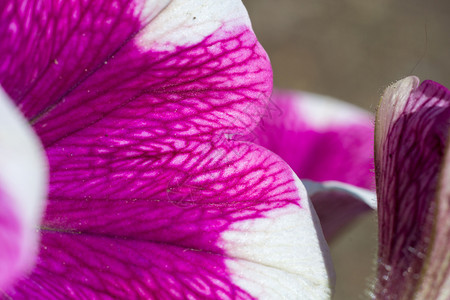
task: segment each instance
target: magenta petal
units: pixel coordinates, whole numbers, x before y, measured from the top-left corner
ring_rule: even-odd
[[[109,1],[55,1],[51,0],[33,1],[4,0],[0,2],[0,36],[2,41],[0,45],[0,81],[6,90],[19,106],[28,119],[34,120],[58,103],[64,100],[68,93],[87,80],[129,40],[167,5],[168,0],[158,1],[127,0]]]
[[[137,176],[122,177],[119,165],[113,168],[114,172],[96,178],[94,170],[86,169],[82,178],[65,178],[58,170],[52,174],[62,179],[51,193],[40,256],[37,267],[31,277],[21,282],[8,292],[9,296],[43,298],[70,295],[74,298],[90,298],[94,295],[116,298],[124,295],[156,299],[187,298],[222,299],[245,299],[254,296],[265,298],[277,295],[317,295],[320,299],[329,295],[327,272],[332,272],[326,247],[317,224],[311,224],[311,214],[306,196],[283,161],[267,151],[254,145],[232,142],[216,148],[215,155],[210,157],[200,157],[189,172],[184,173],[184,165],[178,166],[171,160],[167,159],[166,171],[151,168],[143,179],[144,164],[133,163]],[[126,166],[130,159],[121,163]],[[139,180],[148,185],[138,184]]]
[[[299,177],[319,182],[330,180],[339,181],[368,189],[374,189],[373,160],[373,117],[367,112],[348,104],[328,97],[301,92],[275,90],[271,98],[266,102],[264,118],[248,138],[278,154],[290,165]]]
[[[393,299],[413,299],[418,287],[426,259],[433,245],[433,236],[438,193],[438,177],[444,161],[444,152],[446,148],[450,114],[450,93],[448,89],[432,81],[424,81],[419,87],[419,80],[413,76],[398,82],[386,90],[377,115],[376,144],[376,160],[379,230],[379,262],[378,275],[379,279],[376,291],[379,297]],[[438,202],[444,201],[448,202],[448,198],[444,197]],[[446,240],[448,246],[448,236]]]
[[[223,257],[217,254],[204,252],[194,248],[182,248],[174,245],[132,240],[44,231],[40,259],[35,271],[28,279],[23,281],[7,294],[14,298],[55,299],[62,297],[69,299],[252,299],[248,293],[233,284],[228,276],[222,271],[225,267]]]
[[[191,135],[206,132],[222,135],[225,130],[235,133],[254,126],[252,114],[258,114],[271,89],[272,75],[269,61],[264,51],[249,28],[248,16],[238,1],[213,6],[194,1],[177,1],[170,4],[160,13],[163,5],[147,1],[111,1],[63,2],[60,7],[48,1],[37,7],[34,2],[23,2],[25,13],[18,7],[20,2],[7,1],[0,28],[8,38],[1,46],[0,51],[7,58],[0,69],[0,82],[30,120],[47,147],[63,138],[107,118],[123,131],[129,128],[137,128],[129,135],[144,134],[141,144],[156,136],[166,136],[173,130]],[[253,109],[237,116],[249,103],[253,103]],[[101,132],[95,132],[96,136],[108,134],[104,124]],[[48,33],[48,40],[41,40],[40,32]],[[60,35],[52,31],[59,25],[63,31]],[[47,20],[42,24],[28,24],[27,21],[44,22],[40,20]],[[179,123],[178,128],[167,128],[175,123]],[[235,14],[226,16],[227,10]],[[176,24],[181,17],[182,24]]]
[[[24,267],[30,267],[28,266],[23,266],[22,258],[20,257],[24,246],[23,234],[24,236],[23,228],[16,210],[11,207],[14,202],[12,198],[6,195],[4,191],[0,188],[0,265],[0,290],[4,289],[7,287],[22,274]]]
[[[321,182],[330,180],[343,182],[367,189],[374,189],[373,162],[373,118],[369,113],[348,104],[327,97],[306,93],[276,90],[270,99],[266,104],[264,117],[258,126],[246,139],[254,141],[281,156],[293,169],[300,178]],[[359,196],[355,196],[343,190],[338,191],[327,189],[310,196],[319,217],[327,241],[331,241],[342,229],[359,215],[372,210],[367,204],[361,201]]]
[[[191,152],[187,149],[179,154],[160,154],[158,160],[142,155],[128,157],[117,149],[114,156],[84,153],[84,148],[67,145],[58,149],[68,152],[55,153],[50,149],[51,163],[51,191],[44,226],[59,230],[90,232],[98,234],[156,241],[163,243],[175,243],[181,246],[199,248],[209,251],[219,251],[213,241],[217,240],[218,234],[227,228],[234,221],[250,218],[262,217],[264,212],[274,208],[296,203],[297,199],[294,195],[296,189],[282,162],[278,161],[264,150],[251,145],[241,145],[232,142],[220,145],[196,145]],[[87,147],[87,151],[96,151],[94,147]]]
[[[219,30],[206,38],[200,43],[187,47],[178,47],[173,51],[159,52],[150,50],[145,52],[137,45],[131,42],[122,48],[108,64],[91,76],[89,81],[82,84],[55,107],[34,121],[36,129],[45,145],[49,147],[68,136],[73,134],[93,139],[98,143],[106,145],[112,150],[110,146],[123,147],[139,151],[145,148],[154,153],[176,151],[185,145],[182,141],[191,136],[195,136],[198,141],[207,141],[224,138],[225,134],[236,134],[254,127],[252,115],[261,110],[262,103],[270,92],[272,79],[270,64],[265,53],[257,41],[253,33],[246,27],[241,26],[230,31]],[[173,139],[170,146],[157,145],[156,140]],[[254,110],[243,112],[243,108],[253,102]]]

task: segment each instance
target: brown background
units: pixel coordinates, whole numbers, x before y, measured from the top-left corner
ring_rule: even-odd
[[[450,87],[450,1],[446,0],[312,0],[243,0],[250,14],[255,32],[271,58],[274,72],[274,85],[279,87],[304,90],[333,96],[356,104],[373,112],[384,89],[390,84],[406,76],[414,74],[423,80],[432,79]],[[367,299],[373,277],[376,248],[376,232],[375,215],[371,214],[362,218],[340,238],[331,244],[332,253],[338,278],[335,299],[349,300],[354,299]]]

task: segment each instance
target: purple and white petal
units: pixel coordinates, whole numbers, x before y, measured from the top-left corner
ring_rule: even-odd
[[[47,167],[42,149],[38,140],[33,131],[4,92],[0,88],[0,290],[5,289],[21,276],[30,271],[34,264],[38,249],[39,237],[37,227],[40,223],[45,202],[47,181]]]
[[[140,110],[140,120],[146,120],[139,126],[164,127],[168,122],[189,121],[190,128],[184,128],[191,135],[197,134],[194,127],[202,127],[218,135],[235,134],[253,127],[254,115],[260,113],[262,103],[271,93],[272,74],[268,58],[250,28],[248,16],[240,1],[228,1],[223,3],[195,1],[173,1],[164,8],[157,4],[153,12],[144,1],[94,1],[81,4],[77,1],[65,2],[60,7],[47,0],[41,5],[21,12],[21,6],[37,5],[33,2],[9,3],[6,16],[1,30],[8,36],[10,27],[16,19],[20,26],[31,29],[31,33],[19,31],[4,43],[0,51],[7,58],[1,70],[0,81],[7,91],[31,121],[46,147],[67,136],[82,130],[88,124],[94,124],[120,110]],[[35,44],[45,43],[40,40],[40,32],[47,32],[50,40],[45,42],[46,51],[35,51]],[[28,18],[27,11],[37,15],[52,16],[44,25],[27,23],[35,20],[41,22],[41,17]],[[234,111],[242,111],[250,103],[254,106],[237,120],[234,116]],[[218,123],[203,124],[201,119],[210,114]],[[33,44],[33,55],[15,55],[29,48],[28,44]],[[52,31],[55,26],[60,26],[64,33],[60,35]],[[35,74],[31,79],[21,75],[22,69],[25,74]],[[13,50],[16,43],[22,46],[21,50]],[[208,98],[210,103],[203,103],[199,98]],[[149,21],[144,16],[148,14],[154,17]],[[154,129],[153,135],[164,134]],[[121,126],[131,125],[123,120]],[[166,110],[166,103],[170,108],[170,115]],[[245,78],[249,74],[253,74],[254,78]],[[178,23],[181,14],[184,22]],[[42,64],[42,70],[36,70]]]
[[[78,1],[74,0],[66,1],[47,0],[38,2],[32,1],[5,0],[0,3],[0,36],[2,40],[0,44],[0,82],[28,119],[34,122],[60,102],[65,102],[65,95],[87,80],[99,69],[147,24],[168,4],[169,0],[158,0]]]
[[[374,189],[373,160],[373,116],[368,112],[347,103],[325,96],[302,92],[275,90],[271,98],[266,101],[264,117],[257,127],[248,138],[278,154],[290,165],[300,178],[321,182],[330,180],[339,181],[367,189]]]
[[[252,151],[246,146],[245,157],[231,161],[234,156],[231,148],[227,156],[231,159],[227,163],[234,170],[224,169],[220,177],[213,177],[205,172],[191,173],[192,179],[172,189],[168,196],[164,186],[159,195],[153,187],[141,188],[141,193],[124,191],[120,194],[112,194],[108,200],[90,199],[90,203],[80,203],[83,199],[65,199],[66,205],[59,215],[61,219],[70,224],[56,228],[55,222],[43,230],[43,245],[38,266],[30,278],[20,283],[9,294],[14,297],[29,295],[47,297],[51,295],[70,295],[74,298],[104,295],[111,297],[126,295],[137,298],[172,299],[196,298],[213,299],[232,299],[294,297],[325,299],[329,297],[329,286],[333,276],[331,264],[317,219],[311,216],[313,212],[301,183],[293,180],[294,176],[284,163],[265,150],[257,148]],[[244,166],[238,173],[235,169],[241,164],[252,166],[252,172]],[[83,211],[84,218],[75,219],[78,211]],[[148,197],[137,198],[138,194],[150,193]],[[272,172],[263,172],[270,164]],[[224,186],[216,190],[209,185]],[[228,185],[231,180],[236,186]],[[88,215],[87,208],[92,210]]]
[[[173,1],[164,7],[128,2],[98,2],[103,14],[96,14],[88,4],[68,19],[64,13],[53,13],[59,24],[78,23],[68,33],[70,47],[55,41],[49,45],[62,45],[57,60],[48,55],[42,58],[44,67],[35,81],[23,82],[20,76],[2,82],[31,121],[46,147],[51,169],[49,203],[42,230],[43,242],[37,266],[33,274],[8,291],[11,297],[49,298],[63,295],[73,298],[141,297],[162,299],[217,298],[243,299],[256,297],[295,296],[326,298],[330,296],[333,276],[328,250],[313,210],[310,206],[303,187],[286,163],[269,151],[251,143],[234,141],[234,137],[248,133],[261,118],[272,87],[272,72],[268,58],[251,29],[247,14],[240,1]],[[25,68],[33,64],[25,58],[19,65]],[[111,44],[105,42],[105,32],[113,37]],[[102,46],[96,50],[96,33]]]
[[[419,289],[423,289],[426,296],[429,281],[448,283],[448,265],[441,265],[444,277],[440,279],[427,278],[424,272],[431,272],[433,277],[436,273],[435,264],[442,262],[430,261],[431,255],[446,258],[440,254],[444,243],[448,249],[448,236],[438,240],[435,235],[439,232],[445,236],[448,231],[448,222],[438,223],[438,216],[447,214],[448,199],[445,193],[446,180],[445,151],[448,147],[448,137],[450,114],[450,93],[448,89],[432,81],[425,81],[419,85],[419,78],[409,77],[394,84],[386,90],[377,113],[376,130],[376,146],[375,151],[376,161],[379,231],[379,255],[378,282],[375,291],[378,297],[389,299],[413,299]],[[449,289],[441,284],[433,295],[438,296],[440,288]],[[442,299],[425,297],[419,299]]]
[[[258,127],[253,130],[245,139],[256,142],[281,156],[293,169],[300,178],[309,182],[307,189],[310,197],[319,216],[327,241],[331,241],[345,226],[362,213],[371,211],[375,205],[367,205],[367,201],[372,202],[376,198],[369,190],[374,189],[373,162],[373,116],[367,112],[349,104],[327,97],[308,93],[276,90],[271,97],[265,104],[265,114]],[[355,194],[351,190],[367,190],[362,194]],[[311,194],[308,186],[320,188]],[[329,182],[321,186],[320,182]]]

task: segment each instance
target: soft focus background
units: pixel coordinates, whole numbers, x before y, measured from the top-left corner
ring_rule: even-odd
[[[416,75],[423,79],[433,79],[450,88],[450,0],[373,0],[244,0],[252,20],[254,30],[271,58],[274,72],[274,84],[278,87],[304,90],[333,96],[353,103],[374,112],[380,97],[388,85],[408,75]],[[376,229],[375,214],[370,214],[361,218],[341,236],[331,244],[332,254],[337,274],[336,300],[368,299],[369,284],[373,279],[374,264],[376,257]]]

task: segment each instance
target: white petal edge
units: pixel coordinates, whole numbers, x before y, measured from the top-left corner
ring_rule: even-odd
[[[226,260],[227,267],[230,269],[233,282],[248,292],[253,296],[260,299],[330,299],[335,282],[335,276],[328,247],[322,232],[318,218],[303,185],[296,175],[292,171],[301,201],[300,206],[291,205],[269,211],[264,218],[243,221],[234,223],[227,231],[222,234],[220,243],[230,258]]]
[[[399,118],[404,111],[411,91],[419,86],[420,82],[419,78],[414,76],[410,76],[396,82],[386,89],[379,106],[377,110],[376,120],[375,141],[375,149],[376,153],[375,157],[381,158],[383,149],[379,145],[383,145],[388,133],[389,127],[392,124]],[[383,116],[383,119],[382,119],[378,116]]]
[[[32,268],[35,255],[37,255],[39,238],[37,227],[40,224],[46,200],[48,180],[48,168],[44,152],[37,136],[4,91],[0,87],[0,180],[1,186],[5,193],[15,202],[11,204],[11,209],[16,212],[17,217],[24,230],[23,241],[19,261],[16,272],[27,272]]]
[[[213,33],[226,24],[233,26],[244,26],[251,27],[248,14],[241,0],[229,0],[225,1],[209,0],[174,0],[153,20],[145,28],[138,36],[136,40],[139,47],[144,51],[152,50],[157,51],[172,51],[179,46],[187,46],[196,44],[200,42],[206,37]]]
[[[317,182],[303,179],[302,181],[307,191],[309,197],[311,197],[316,193],[326,191],[339,191],[347,193],[354,198],[358,199],[367,204],[371,208],[375,210],[377,209],[377,198],[375,192],[338,181],[331,181]]]
[[[140,21],[145,24],[146,24],[158,15],[171,1],[172,0],[141,0],[139,1],[135,1],[137,2],[135,8],[135,14],[139,15],[141,16]]]

